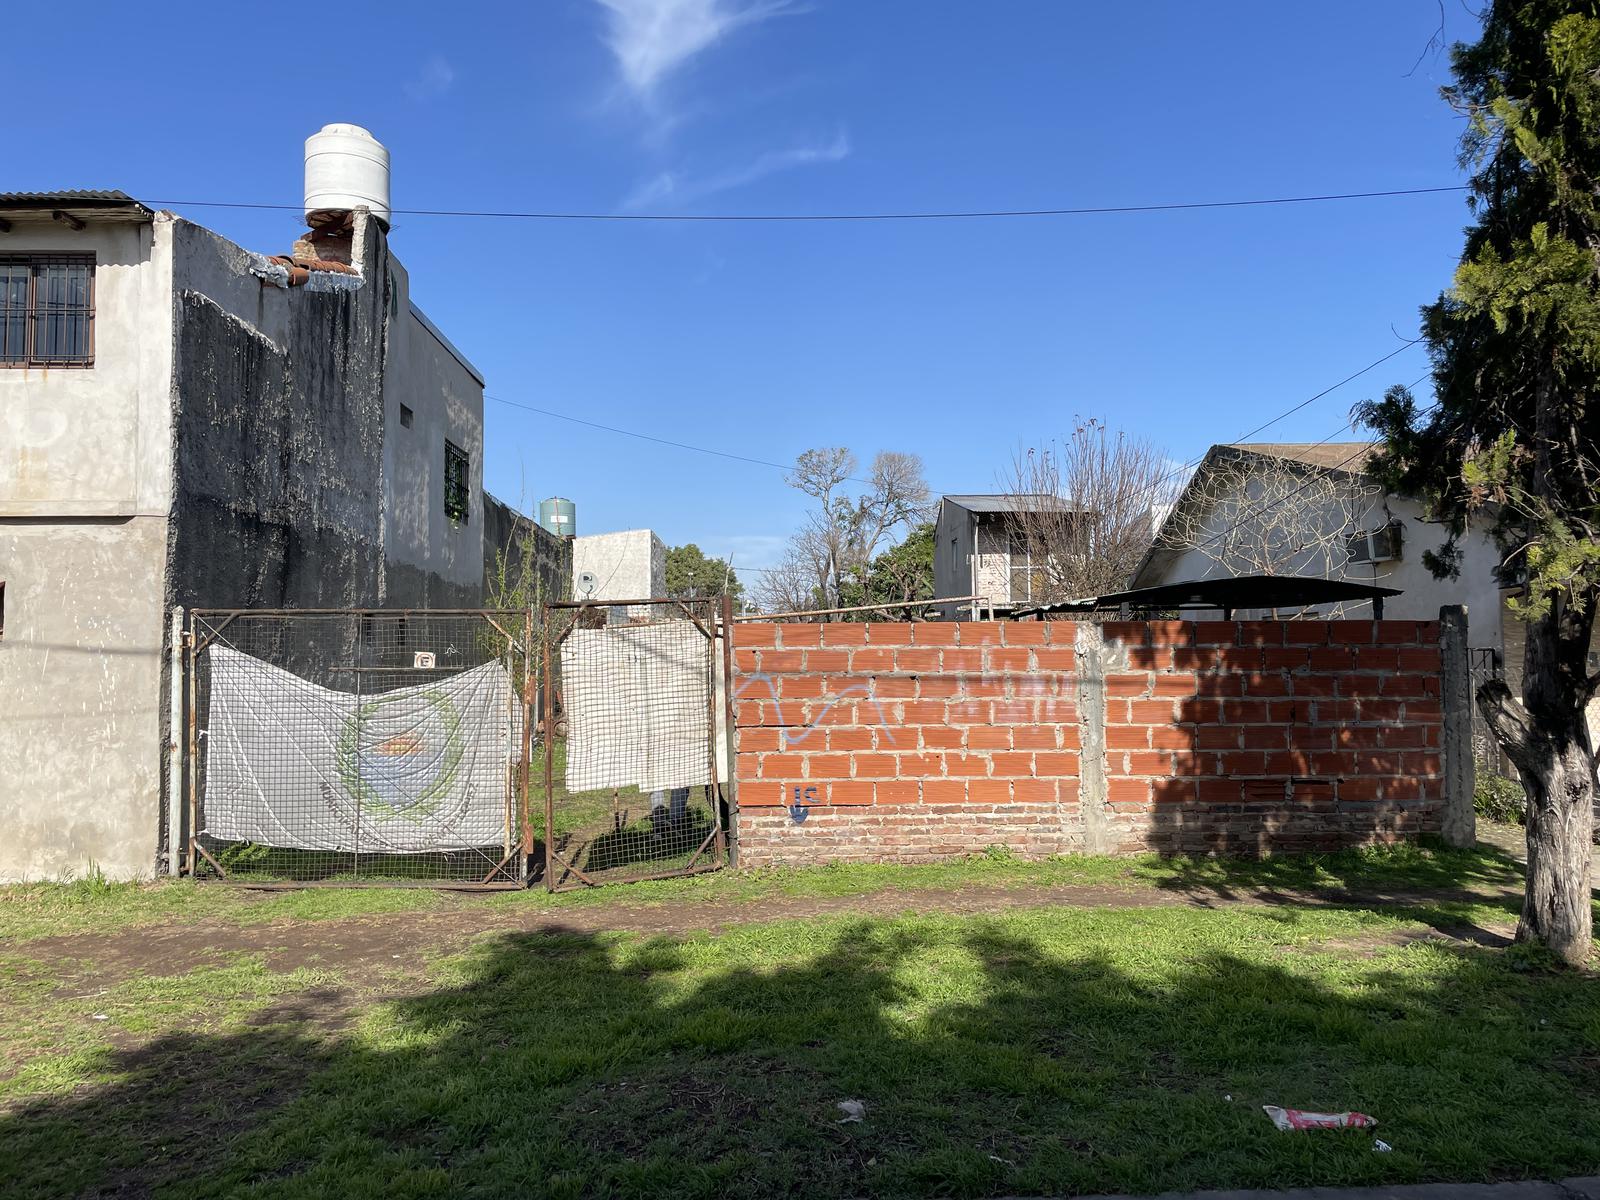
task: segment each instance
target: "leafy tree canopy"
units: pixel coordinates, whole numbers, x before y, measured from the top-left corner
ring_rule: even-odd
[[[852,570],[840,581],[840,605],[851,607],[870,604],[883,604],[934,599],[934,524],[923,523],[913,527],[900,543],[879,554],[866,566]],[[847,615],[860,620],[878,620],[908,617],[919,610],[896,609],[885,612],[864,612]]]
[[[730,594],[737,605],[743,595],[744,587],[725,559],[707,556],[694,542],[668,549],[666,560],[666,583],[669,596],[680,599],[704,598]]]

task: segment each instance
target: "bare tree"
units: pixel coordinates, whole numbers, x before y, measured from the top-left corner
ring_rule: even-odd
[[[1158,542],[1165,549],[1193,552],[1206,564],[1203,575],[1288,574],[1329,578],[1342,576],[1348,563],[1350,538],[1364,528],[1383,489],[1358,470],[1325,466],[1234,447],[1223,447],[1209,455],[1163,528]]]
[[[808,610],[826,606],[825,583],[827,576],[826,550],[819,545],[812,531],[808,528],[791,537],[778,564],[764,572],[752,590],[754,599],[761,609],[768,612],[791,612]]]
[[[840,579],[863,572],[900,527],[910,528],[927,517],[930,497],[919,456],[886,450],[875,455],[866,481],[855,479],[859,460],[844,446],[809,449],[800,455],[786,482],[819,502],[803,529],[794,535],[779,566],[768,572],[756,591],[758,601],[771,611],[786,611],[838,605]],[[851,483],[865,483],[864,491],[852,492]]]
[[[1034,601],[1047,602],[1117,591],[1126,586],[1152,541],[1157,519],[1173,502],[1182,488],[1182,478],[1164,452],[1147,439],[1110,430],[1102,420],[1079,417],[1071,434],[1064,439],[1019,452],[1001,490],[1014,502],[1010,522],[1013,546],[1010,557],[1012,571],[1026,570],[1031,576],[1027,594]]]

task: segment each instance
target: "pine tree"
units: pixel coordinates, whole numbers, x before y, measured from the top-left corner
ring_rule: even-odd
[[[1452,536],[1428,564],[1439,575],[1459,571],[1457,541],[1472,521],[1491,525],[1504,555],[1503,578],[1522,585],[1515,612],[1528,626],[1521,698],[1498,680],[1479,689],[1478,706],[1527,789],[1528,873],[1518,939],[1543,943],[1568,962],[1583,962],[1592,948],[1590,869],[1596,775],[1584,711],[1600,680],[1587,670],[1600,578],[1600,169],[1600,3],[1569,0],[1497,0],[1486,10],[1480,41],[1453,49],[1454,83],[1443,94],[1468,119],[1461,160],[1471,173],[1471,223],[1453,287],[1423,311],[1423,333],[1431,353],[1437,406],[1422,410],[1405,388],[1395,388],[1360,412],[1386,443],[1377,468],[1391,486],[1426,496]]]

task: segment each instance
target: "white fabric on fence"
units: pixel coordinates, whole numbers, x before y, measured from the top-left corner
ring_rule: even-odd
[[[573,792],[632,787],[644,792],[700,785],[710,783],[710,644],[698,626],[688,620],[574,630],[561,645],[562,685],[567,725],[566,788]]]
[[[497,661],[420,685],[361,695],[324,688],[239,651],[214,645],[206,651],[210,667],[209,706],[204,751],[205,785],[201,832],[215,838],[302,849],[388,853],[458,850],[501,845],[507,840],[510,766],[521,756],[521,710],[505,667]]]

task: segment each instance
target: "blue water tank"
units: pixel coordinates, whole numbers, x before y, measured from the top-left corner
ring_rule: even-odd
[[[547,531],[564,536],[576,536],[575,504],[570,500],[558,496],[541,501],[539,508],[539,522]]]

